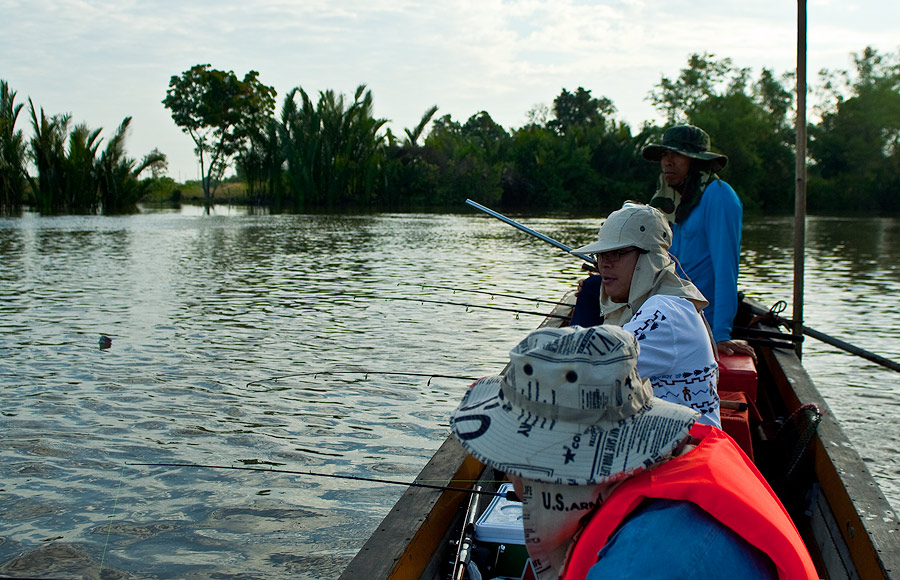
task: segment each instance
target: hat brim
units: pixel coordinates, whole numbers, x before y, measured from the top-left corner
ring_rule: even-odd
[[[727,165],[729,159],[725,155],[712,152],[692,152],[677,148],[658,144],[646,145],[642,150],[642,155],[647,161],[660,162],[663,152],[668,151],[672,151],[691,158],[708,162],[711,171],[718,171],[722,169]]]
[[[631,247],[633,244],[625,242],[605,240],[599,240],[590,244],[571,250],[571,253],[576,254],[595,254]]]
[[[478,460],[499,470],[526,478],[551,483],[585,485],[614,482],[651,467],[667,458],[686,438],[698,414],[689,408],[653,397],[634,415],[626,419],[611,421],[598,420],[592,424],[569,423],[536,417],[506,401],[500,389],[502,376],[484,378],[474,384],[451,417],[451,429],[466,450]]]

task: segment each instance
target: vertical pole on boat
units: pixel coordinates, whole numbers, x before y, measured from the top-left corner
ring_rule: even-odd
[[[807,52],[806,35],[807,21],[806,0],[797,0],[797,86],[796,143],[794,241],[794,284],[793,307],[793,335],[803,337],[803,311],[806,205],[807,130],[806,103],[807,90],[806,83],[806,58]],[[801,341],[795,342],[796,355],[801,356]]]

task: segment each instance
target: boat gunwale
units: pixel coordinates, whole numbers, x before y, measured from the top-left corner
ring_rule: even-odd
[[[900,523],[894,510],[823,397],[794,352],[790,350],[763,348],[762,352],[775,385],[791,412],[806,404],[815,404],[822,416],[815,437],[810,441],[816,479],[837,525],[837,530],[853,561],[853,568],[860,578],[891,578],[893,571],[900,570]]]

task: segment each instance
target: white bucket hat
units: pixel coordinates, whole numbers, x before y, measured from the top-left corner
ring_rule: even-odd
[[[665,460],[687,436],[699,414],[687,407],[665,402],[653,396],[649,382],[638,375],[635,368],[639,347],[632,334],[617,326],[577,327],[537,329],[510,351],[510,365],[505,376],[488,377],[475,382],[451,417],[451,429],[463,446],[477,459],[501,471],[538,481],[571,485],[586,485],[614,482]]]
[[[665,252],[672,244],[672,232],[667,220],[662,212],[651,206],[637,203],[626,202],[621,209],[611,213],[599,229],[597,241],[573,250],[572,253],[595,254],[633,246],[646,251],[658,251]]]
[[[709,303],[693,284],[677,275],[674,262],[668,251],[672,238],[671,229],[663,213],[651,206],[635,202],[626,202],[621,209],[612,212],[599,229],[597,241],[572,251],[573,253],[596,254],[634,246],[644,251],[638,258],[633,273],[627,302],[613,302],[605,290],[601,290],[601,308],[606,324],[624,325],[638,311],[649,296],[659,294],[689,299],[699,311]]]

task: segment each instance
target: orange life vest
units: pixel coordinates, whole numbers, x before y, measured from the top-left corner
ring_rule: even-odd
[[[600,507],[583,530],[573,548],[562,577],[567,580],[583,580],[589,570],[597,561],[597,554],[624,519],[647,498],[683,500],[692,502],[768,556],[775,564],[779,579],[819,579],[814,564],[795,526],[780,501],[750,460],[724,432],[712,426],[696,424],[690,433],[702,441],[696,448],[657,467],[639,474],[623,482]]]

